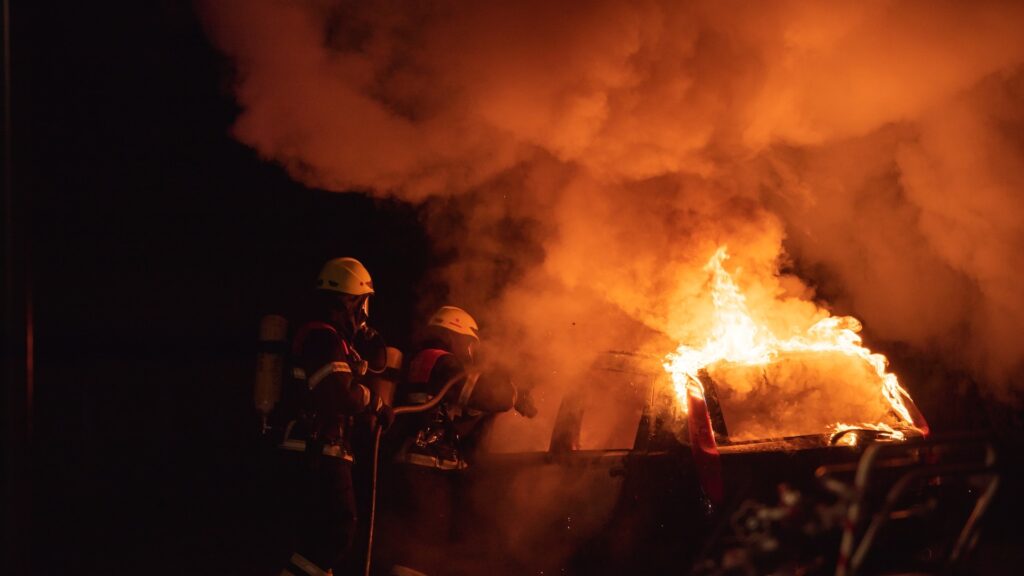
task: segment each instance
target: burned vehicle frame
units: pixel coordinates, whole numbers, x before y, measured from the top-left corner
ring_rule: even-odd
[[[561,398],[546,450],[504,452],[484,450],[458,480],[462,494],[452,513],[458,526],[446,554],[449,574],[560,574],[662,574],[669,567],[681,573],[743,573],[724,570],[719,553],[737,540],[731,526],[754,503],[766,509],[780,499],[780,491],[821,496],[826,476],[833,486],[853,486],[844,496],[834,490],[824,497],[834,514],[846,515],[857,483],[837,479],[879,446],[902,446],[885,433],[869,428],[759,440],[731,441],[716,384],[705,372],[701,374],[706,409],[680,412],[670,392],[655,382],[664,375],[651,367],[651,358],[622,351],[603,354],[589,372],[596,377],[619,377],[641,385],[632,387],[640,405],[615,407],[634,414],[632,439],[626,447],[594,448],[584,441],[589,402],[585,387]],[[860,517],[854,534],[840,534],[841,521],[829,526],[828,550],[817,550],[815,573],[831,573],[842,557],[839,538],[847,548],[855,534],[858,546],[870,547],[880,528],[871,528],[865,544],[863,531],[883,521]],[[910,439],[900,465],[914,467],[948,460],[947,449],[935,448],[919,434]],[[964,555],[971,533],[991,496],[988,485],[981,491],[988,497],[974,499],[960,537],[957,554]],[[388,481],[393,463],[384,462],[381,469],[381,502],[399,506],[402,499]],[[950,470],[982,471],[992,477],[992,463],[987,455],[981,462],[948,464]],[[386,546],[374,555],[375,573],[382,573],[389,561]],[[889,458],[882,458],[886,473],[875,477],[877,482],[900,468]],[[378,541],[390,538],[385,504]],[[704,421],[710,423],[710,439],[694,437]],[[715,472],[707,474],[709,447]],[[910,397],[904,399],[920,417]],[[867,551],[856,548],[862,561]],[[911,481],[904,481],[904,497]],[[844,438],[856,438],[850,446]]]

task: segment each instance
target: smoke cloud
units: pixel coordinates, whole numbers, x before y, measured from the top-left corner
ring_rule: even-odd
[[[680,343],[702,342],[710,316],[703,265],[719,245],[729,245],[729,267],[759,318],[781,335],[802,330],[832,310],[860,317],[875,341],[899,342],[969,371],[1003,399],[1023,384],[1024,339],[1016,336],[1024,321],[1024,266],[1019,255],[1024,245],[1024,5],[1012,2],[869,1],[854,3],[790,2],[473,2],[220,0],[200,4],[211,39],[234,63],[234,92],[241,110],[232,134],[309,186],[339,191],[356,189],[423,204],[424,221],[447,264],[428,281],[424,309],[450,300],[480,316],[492,346],[538,381],[577,382],[594,354],[607,350],[642,350],[660,356]]]

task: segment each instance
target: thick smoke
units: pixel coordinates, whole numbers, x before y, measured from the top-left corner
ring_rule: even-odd
[[[493,345],[539,380],[576,381],[596,352],[621,348],[663,354],[680,342],[700,344],[708,321],[704,264],[719,244],[729,245],[729,266],[763,320],[782,332],[801,330],[824,314],[815,297],[862,319],[875,339],[901,342],[969,371],[1005,398],[1022,382],[1024,266],[1018,252],[1024,245],[1024,5],[1011,2],[514,2],[466,2],[222,0],[201,5],[210,35],[235,65],[234,91],[241,108],[233,135],[310,186],[394,196],[424,204],[424,219],[449,263],[431,282],[446,298],[481,316]]]
[[[234,64],[233,90],[241,110],[232,134],[309,186],[401,198],[419,204],[442,266],[424,282],[422,312],[446,302],[464,306],[482,320],[491,358],[511,365],[524,383],[534,383],[541,410],[537,420],[500,418],[497,450],[546,449],[558,405],[566,393],[582,394],[588,406],[581,436],[583,447],[628,447],[644,397],[651,392],[627,371],[588,371],[606,350],[637,352],[658,359],[681,343],[699,346],[707,336],[711,313],[705,264],[720,245],[729,245],[728,270],[745,294],[751,314],[782,338],[801,332],[831,310],[860,317],[875,342],[897,343],[971,373],[993,394],[1009,399],[1024,382],[1023,298],[1024,193],[1024,4],[1009,2],[878,1],[850,2],[483,2],[211,0],[200,5],[210,36]],[[798,386],[834,374],[836,366],[813,361],[773,366],[756,389],[727,385],[721,400],[742,396],[752,410],[734,423],[755,438],[782,420],[818,431],[843,409],[855,420],[886,407],[838,383],[828,392]],[[569,554],[540,539],[554,523],[550,503],[585,496],[599,527],[611,501],[580,468],[548,466],[534,479],[524,470],[498,504],[484,482],[482,514],[492,514],[507,557]],[[790,399],[812,397],[827,407],[812,420]]]

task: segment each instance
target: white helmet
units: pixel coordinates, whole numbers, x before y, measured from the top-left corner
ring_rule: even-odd
[[[347,257],[333,259],[324,264],[320,272],[317,282],[317,288],[340,293],[359,296],[374,293],[371,276],[364,266],[356,259]]]
[[[469,336],[478,341],[479,341],[477,322],[464,310],[460,308],[452,306],[443,306],[434,313],[428,322],[428,326],[434,326],[446,329],[455,333]]]

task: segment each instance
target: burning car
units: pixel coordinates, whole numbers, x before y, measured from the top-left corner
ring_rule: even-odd
[[[815,482],[814,471],[819,465],[855,462],[865,444],[923,438],[930,432],[926,421],[896,377],[887,371],[885,358],[862,347],[855,319],[824,317],[803,334],[782,340],[754,322],[745,308],[743,296],[721,264],[727,255],[723,248],[709,262],[716,321],[703,347],[683,346],[665,358],[621,350],[600,354],[581,378],[557,402],[558,409],[545,427],[510,414],[499,416],[481,443],[481,452],[460,481],[460,500],[453,511],[460,529],[445,552],[453,574],[661,573],[666,565],[685,569],[712,536],[724,514],[742,500],[772,491],[781,484],[797,487]],[[401,495],[389,494],[386,466],[382,476],[383,502],[401,502]],[[386,507],[382,515],[381,541],[402,528],[388,524]],[[388,565],[386,544],[373,563]],[[530,442],[509,443],[508,438],[530,438]]]

